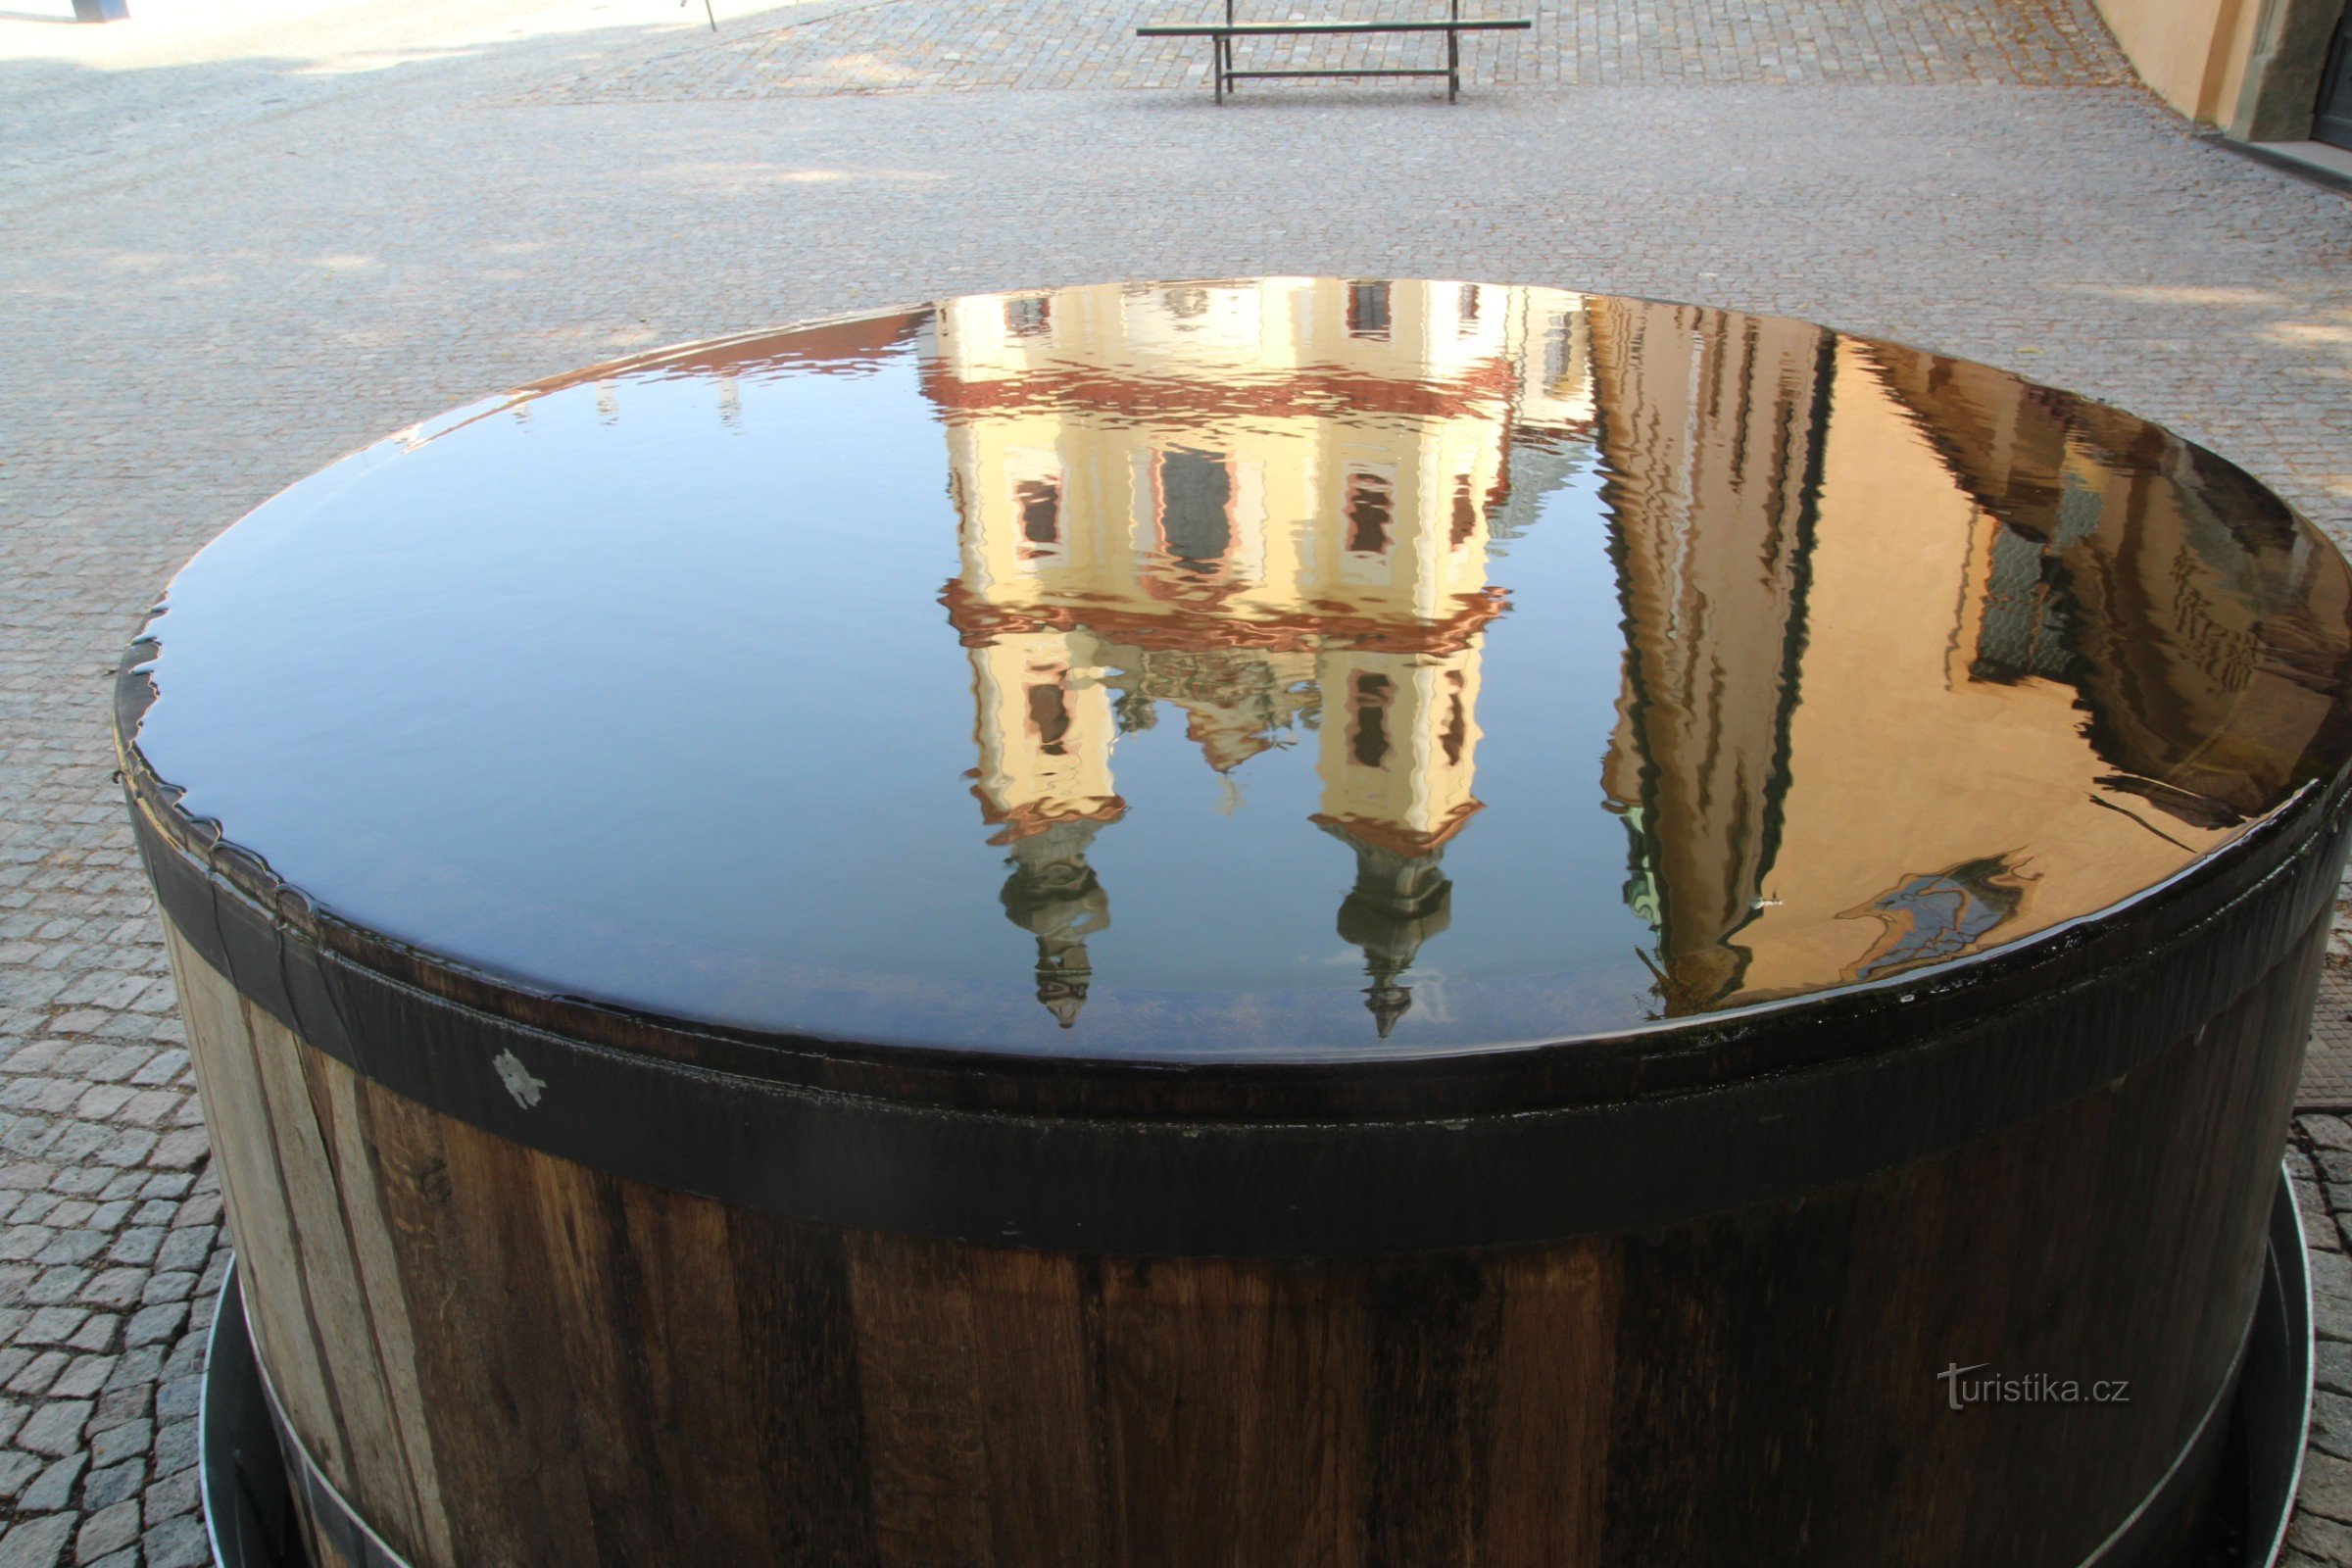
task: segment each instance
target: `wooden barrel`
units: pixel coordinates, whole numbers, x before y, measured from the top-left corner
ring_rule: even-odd
[[[994,296],[668,352],[488,400],[361,453],[267,504],[185,567],[123,666],[122,777],[166,924],[249,1310],[318,1564],[2164,1564],[2192,1555],[2254,1302],[2267,1215],[2345,848],[2352,572],[2314,529],[2230,465],[2152,425],[1997,371],[1788,320],[1495,285],[1269,278]]]

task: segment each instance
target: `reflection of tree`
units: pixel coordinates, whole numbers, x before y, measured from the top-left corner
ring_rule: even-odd
[[[1263,751],[1289,744],[1296,729],[1313,725],[1322,701],[1312,655],[1227,649],[1186,650],[1106,647],[1103,662],[1115,671],[1104,680],[1120,694],[1114,705],[1123,732],[1155,726],[1157,703],[1167,703],[1185,713],[1187,734],[1213,769],[1226,773]]]
[[[1702,1010],[1738,988],[1749,955],[1731,939],[1755,916],[1773,863],[1788,778],[1788,729],[1804,638],[1804,599],[1831,383],[1829,335],[1804,323],[1737,318],[1673,306],[1607,300],[1590,307],[1597,426],[1628,641],[1618,725],[1604,768],[1605,792],[1627,825],[1633,851],[1627,901],[1656,930],[1655,984],[1669,1015]]]
[[[1871,345],[1863,353],[1961,485],[1986,512],[1994,529],[1975,615],[1970,677],[1981,680],[2054,679],[2080,692],[2093,748],[2119,772],[2099,782],[2200,828],[2227,825],[2267,808],[2304,775],[2306,754],[2337,748],[2330,732],[2342,721],[2332,694],[2346,681],[2344,577],[2279,502],[2231,467],[2143,421],[1995,370],[1895,347]]]

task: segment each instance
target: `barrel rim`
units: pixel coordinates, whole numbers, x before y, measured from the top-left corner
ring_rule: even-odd
[[[1081,1041],[1052,1054],[733,1027],[571,996],[389,937],[332,912],[276,875],[263,855],[223,836],[222,824],[179,810],[180,789],[153,770],[137,744],[140,721],[159,694],[147,667],[162,650],[153,633],[160,604],[122,654],[115,685],[115,736],[122,779],[140,829],[220,878],[304,940],[407,987],[532,1029],[770,1081],[939,1103],[985,1103],[1019,1110],[1217,1116],[1230,1113],[1412,1115],[1423,1109],[1483,1111],[1690,1093],[1875,1054],[1892,1044],[1966,1027],[2179,934],[2284,863],[2304,837],[2328,835],[2352,806],[2352,745],[2234,837],[2128,897],[1984,950],[1885,976],[1702,1013],[1585,1033],[1430,1048],[1400,1042],[1377,1056],[1237,1059],[1211,1054],[1088,1054]],[[504,407],[590,380],[821,328],[931,313],[941,302],[923,299],[656,347],[532,380],[427,419],[417,429],[492,405]],[[2115,403],[1994,367],[2024,388],[2125,416],[2245,483],[2352,575],[2352,562],[2297,509],[2231,459]],[[1986,364],[1904,341],[1776,313],[1541,282],[1526,285],[1807,325],[1863,348],[1886,348],[1962,364]],[[2352,719],[2351,691],[2335,694],[2338,718]],[[1152,281],[1156,287],[1222,281],[1221,277]]]
[[[2232,840],[2125,900],[1985,951],[1868,982],[1611,1031],[1433,1052],[1404,1047],[1383,1057],[1265,1059],[1030,1054],[836,1039],[684,1020],[551,992],[380,935],[322,908],[274,874],[265,859],[221,836],[220,824],[178,810],[179,790],[155,775],[135,744],[137,720],[156,692],[144,665],[155,645],[142,639],[126,649],[116,690],[120,776],[159,897],[175,863],[246,904],[283,936],[463,1010],[592,1044],[776,1082],[951,1103],[992,1102],[1001,1108],[1190,1114],[1331,1112],[1352,1102],[1361,1114],[1412,1114],[1431,1108],[1476,1112],[1680,1094],[1808,1069],[1973,1025],[2166,950],[2340,828],[2352,807],[2352,763],[2326,782],[2309,782]]]

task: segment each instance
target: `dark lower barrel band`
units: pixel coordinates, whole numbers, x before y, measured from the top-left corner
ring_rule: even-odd
[[[194,951],[307,1042],[394,1092],[485,1130],[590,1167],[816,1222],[985,1243],[1152,1255],[1342,1256],[1521,1244],[1667,1223],[1803,1194],[1945,1151],[2117,1081],[2253,988],[2328,911],[2344,825],[2343,800],[2310,795],[2298,809],[2266,823],[2101,942],[2110,957],[2067,985],[1921,1035],[1889,1034],[1877,1053],[1695,1093],[1441,1119],[1211,1121],[1026,1115],[892,1101],[769,1082],[569,1038],[438,997],[334,954],[162,835],[146,809],[133,812],[166,914]],[[1964,984],[1931,1000],[1948,1013],[1979,994]],[[2278,1004],[2276,1029],[2306,1028]]]

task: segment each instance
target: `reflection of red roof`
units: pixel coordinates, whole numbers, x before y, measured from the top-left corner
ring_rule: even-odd
[[[1075,803],[1059,809],[1043,803],[1027,802],[1008,809],[997,806],[978,784],[970,792],[981,804],[984,822],[1000,826],[1002,830],[986,842],[1001,847],[1040,833],[1063,822],[1077,821],[1115,822],[1125,815],[1126,802],[1117,795],[1099,798],[1081,805]]]
[[[1415,830],[1393,822],[1355,816],[1336,816],[1318,812],[1309,819],[1320,825],[1335,827],[1370,845],[1410,859],[1431,854],[1450,841],[1476,812],[1483,809],[1483,802],[1468,800],[1455,807],[1436,828],[1427,831]]]
[[[1241,373],[1233,381],[1145,375],[1065,365],[990,380],[963,380],[933,361],[924,365],[923,389],[944,410],[965,413],[1045,412],[1158,416],[1329,416],[1352,413],[1444,416],[1475,412],[1514,391],[1515,377],[1510,361],[1495,357],[1464,375],[1443,381],[1385,378],[1331,365],[1308,366],[1278,376]]]
[[[527,384],[521,391],[547,392],[626,374],[752,374],[788,368],[826,373],[858,372],[870,369],[877,359],[913,336],[932,317],[929,309],[893,316],[860,318],[661,351]]]
[[[1084,630],[1144,649],[1194,652],[1243,648],[1276,652],[1310,652],[1333,647],[1372,652],[1446,654],[1464,651],[1479,632],[1508,607],[1506,590],[1494,587],[1456,596],[1457,612],[1441,619],[1387,619],[1340,611],[1297,611],[1268,615],[1246,615],[1179,603],[1159,612],[1119,607],[1042,604],[1003,605],[981,599],[960,578],[948,583],[940,598],[964,647],[985,647],[1004,633]]]

